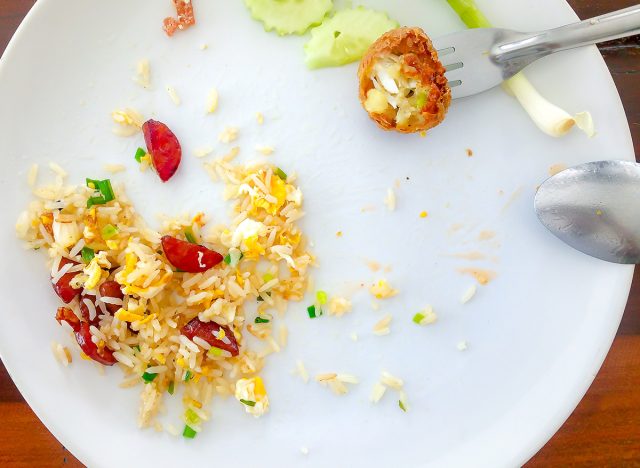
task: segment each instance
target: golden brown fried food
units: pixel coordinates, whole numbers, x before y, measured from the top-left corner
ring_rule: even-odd
[[[451,92],[444,75],[445,69],[440,62],[430,39],[420,28],[404,27],[388,31],[372,44],[362,59],[358,70],[359,82],[359,95],[361,103],[370,116],[381,128],[406,133],[425,131],[438,125],[444,118],[451,100]]]

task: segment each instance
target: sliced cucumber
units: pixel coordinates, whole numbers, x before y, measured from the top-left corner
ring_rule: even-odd
[[[319,26],[311,30],[311,38],[305,45],[305,62],[309,69],[343,65],[360,59],[372,43],[384,33],[399,26],[397,22],[389,18],[385,13],[360,7],[342,10],[326,20]]]
[[[275,30],[279,35],[294,34],[302,34],[307,31],[309,27],[320,24],[325,16],[331,9],[333,5],[332,0],[245,0],[245,4],[250,11],[253,18],[263,23],[266,31]]]

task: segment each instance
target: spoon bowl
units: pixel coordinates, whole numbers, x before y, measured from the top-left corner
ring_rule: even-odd
[[[627,161],[612,160],[591,162],[566,169],[546,180],[539,188],[535,196],[534,207],[539,220],[556,236],[572,247],[594,257],[610,262],[628,264],[640,263],[640,164]]]

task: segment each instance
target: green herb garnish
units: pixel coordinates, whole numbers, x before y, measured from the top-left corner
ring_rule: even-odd
[[[143,148],[139,147],[136,152],[134,157],[137,162],[140,163],[143,157],[146,156],[147,153]]]
[[[239,401],[244,404],[248,406],[253,407],[257,404],[256,403],[255,401],[252,401],[241,399]]]
[[[425,315],[421,313],[416,313],[413,318],[412,321],[417,324],[420,325],[422,321],[423,320],[425,319]]]
[[[173,395],[175,390],[175,384],[173,380],[169,383],[167,391],[171,395]]]
[[[222,356],[223,352],[223,350],[217,347],[212,346],[209,350],[207,354],[211,356]]]
[[[320,309],[318,306],[317,310],[315,305],[310,305],[307,309],[308,314],[311,319],[315,318],[323,314],[321,307]]]
[[[270,321],[269,319],[265,319],[261,317],[256,317],[254,321],[254,323],[269,323]]]
[[[149,383],[153,381],[157,376],[159,374],[155,373],[151,373],[145,372],[144,374],[143,372],[142,379],[146,382],[144,383]]]
[[[189,370],[187,370],[184,377],[184,381],[186,382],[192,379],[193,377],[193,375],[191,371]]]
[[[190,408],[188,408],[185,413],[185,416],[186,422],[195,425],[199,424],[201,422],[201,418]]]
[[[278,177],[284,181],[288,180],[287,179],[287,175],[280,167],[276,168],[275,173]]]
[[[83,247],[82,251],[81,252],[81,256],[84,263],[90,263],[91,261],[95,256],[95,251],[91,248],[87,247]]]
[[[104,240],[108,240],[114,237],[118,234],[118,228],[110,224],[108,224],[102,227],[101,233],[102,237]]]
[[[322,290],[320,290],[316,292],[316,299],[319,305],[324,305],[326,304],[328,300],[328,296],[326,292]]]
[[[86,178],[86,186],[101,194],[99,196],[95,195],[91,197],[87,200],[87,208],[90,208],[95,205],[104,204],[115,199],[115,196],[109,179],[101,180],[97,180]]]
[[[198,244],[198,243],[193,232],[193,229],[190,227],[186,227],[184,233],[187,240],[187,241],[193,244]]]
[[[187,425],[185,425],[183,432],[183,437],[187,438],[192,439],[197,435],[197,432],[193,429]]]
[[[406,412],[407,410],[403,402],[401,401],[403,400],[398,400],[398,402],[399,406],[402,411]]]

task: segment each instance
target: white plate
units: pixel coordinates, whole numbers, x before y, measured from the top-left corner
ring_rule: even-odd
[[[626,119],[613,83],[596,48],[571,51],[536,63],[527,73],[541,92],[567,109],[592,111],[599,135],[590,140],[577,131],[559,140],[540,134],[515,101],[498,89],[452,105],[445,123],[424,138],[379,132],[361,109],[356,96],[355,65],[309,72],[303,65],[302,38],[267,35],[239,1],[197,1],[197,27],[167,39],[159,28],[163,17],[171,14],[171,2],[132,2],[128,0],[40,0],[7,48],[0,71],[0,153],[3,163],[0,192],[6,204],[0,213],[2,254],[0,346],[4,363],[32,408],[58,439],[89,466],[159,465],[232,464],[236,466],[329,466],[437,465],[442,466],[516,466],[536,452],[570,414],[594,377],[610,345],[627,299],[633,268],[594,260],[561,244],[536,222],[531,197],[553,163],[573,164],[605,158],[634,158]],[[354,294],[355,311],[345,318],[308,320],[302,303],[290,308],[290,347],[269,361],[265,374],[273,409],[268,416],[255,421],[232,401],[214,401],[212,421],[195,441],[136,429],[138,390],[120,390],[118,368],[99,376],[91,363],[76,359],[69,369],[60,368],[48,350],[51,339],[70,344],[69,338],[53,318],[57,304],[39,253],[23,251],[12,230],[16,217],[29,201],[25,172],[31,163],[56,161],[69,170],[72,182],[81,182],[84,176],[104,177],[103,163],[126,163],[128,171],[112,178],[126,183],[133,198],[145,215],[203,209],[219,218],[228,211],[220,199],[221,187],[209,182],[192,150],[211,143],[219,156],[225,149],[216,137],[225,125],[238,125],[243,158],[254,157],[255,144],[275,145],[273,159],[287,171],[298,171],[306,200],[305,228],[314,241],[320,264],[315,283],[330,292],[344,294],[380,277],[367,269],[364,258],[393,266],[387,279],[402,292],[373,312],[367,292]],[[181,138],[186,156],[177,177],[165,185],[137,171],[132,156],[142,137],[118,138],[111,133],[110,111],[127,105],[167,122]],[[577,19],[564,1],[487,0],[479,2],[496,24],[526,30],[547,28]],[[364,1],[386,10],[402,24],[419,25],[434,37],[463,27],[444,0]],[[300,357],[312,373],[335,371],[354,373],[361,381],[347,397],[337,397],[314,383],[304,384],[289,372]],[[464,307],[458,300],[473,281],[456,270],[474,263],[447,255],[477,250],[497,259],[479,264],[498,272],[497,278]],[[391,392],[375,407],[367,398],[382,368],[405,378],[410,410],[403,414]],[[145,91],[132,82],[135,64],[142,57],[151,61],[153,90]],[[427,304],[433,304],[440,317],[435,326],[415,327],[410,317]],[[394,314],[391,335],[372,337],[371,326],[386,313]],[[204,116],[205,95],[213,85],[221,92],[219,112]],[[398,210],[390,214],[383,206],[384,192],[398,180]],[[163,88],[173,85],[184,103],[176,108]],[[476,241],[480,230],[496,231],[493,242]],[[461,339],[470,343],[466,353],[455,349]],[[266,115],[263,127],[254,122],[258,110]],[[356,344],[348,338],[354,330],[361,336]],[[308,457],[299,453],[301,445],[310,448]],[[179,426],[178,413],[166,419]],[[360,211],[373,204],[376,211]]]

